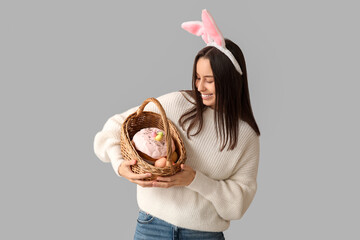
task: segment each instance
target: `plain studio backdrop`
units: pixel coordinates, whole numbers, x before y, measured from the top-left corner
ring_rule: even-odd
[[[243,51],[247,62],[249,86],[253,111],[261,132],[261,149],[258,179],[258,191],[252,204],[241,220],[233,221],[224,236],[230,239],[359,239],[359,144],[359,47],[359,1],[291,1],[285,0],[265,1],[92,1],[44,1],[0,1],[1,151],[1,239],[132,239],[135,229],[137,215],[136,188],[134,184],[116,176],[110,164],[103,163],[95,155],[93,149],[94,136],[101,129],[108,118],[140,104],[148,97],[157,97],[169,92],[191,88],[191,75],[194,56],[205,44],[201,39],[180,28],[181,22],[201,19],[201,10],[207,8],[215,19],[224,36],[236,42]]]

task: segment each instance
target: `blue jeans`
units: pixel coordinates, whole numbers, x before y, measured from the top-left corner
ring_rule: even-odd
[[[147,213],[141,210],[139,210],[136,229],[135,233],[134,240],[185,240],[189,239],[204,240],[225,240],[223,232],[209,232],[192,230],[178,227],[166,222]]]

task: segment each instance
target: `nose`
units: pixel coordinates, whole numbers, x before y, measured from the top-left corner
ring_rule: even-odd
[[[202,79],[200,79],[199,81],[198,79],[197,86],[199,92],[200,90],[200,92],[204,90],[205,90],[204,83]]]

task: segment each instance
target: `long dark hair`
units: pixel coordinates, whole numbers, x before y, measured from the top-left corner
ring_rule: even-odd
[[[216,98],[214,110],[215,111],[214,118],[216,130],[216,136],[220,138],[220,151],[223,151],[228,143],[228,150],[232,150],[236,147],[238,140],[239,121],[242,120],[248,123],[260,137],[260,132],[256,122],[251,108],[247,77],[246,65],[244,56],[240,48],[229,39],[225,39],[226,48],[232,53],[240,65],[243,74],[241,75],[235,68],[231,61],[226,55],[216,48],[211,46],[206,47],[199,51],[194,60],[192,79],[192,90],[185,90],[181,91],[186,98],[185,93],[190,95],[195,102],[193,108],[183,114],[179,120],[179,124],[184,131],[186,121],[190,123],[187,132],[187,137],[194,136],[201,131],[203,123],[203,112],[208,106],[204,105],[200,94],[195,86],[196,76],[196,69],[197,61],[201,58],[209,59],[214,77]],[[196,127],[194,126],[198,126],[196,132],[190,135],[190,131]]]

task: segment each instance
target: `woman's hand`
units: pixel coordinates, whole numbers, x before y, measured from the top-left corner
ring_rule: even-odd
[[[196,173],[197,172],[190,167],[190,166],[183,164],[181,164],[181,168],[182,170],[174,175],[169,177],[157,177],[157,179],[151,183],[153,187],[167,188],[175,186],[187,186],[192,182],[195,177]]]
[[[146,181],[142,179],[147,178],[151,176],[151,173],[139,174],[133,173],[130,167],[130,166],[136,164],[136,160],[127,161],[125,160],[120,166],[118,170],[120,176],[124,177],[125,178],[131,182],[135,183],[143,187],[152,187],[152,181]]]

